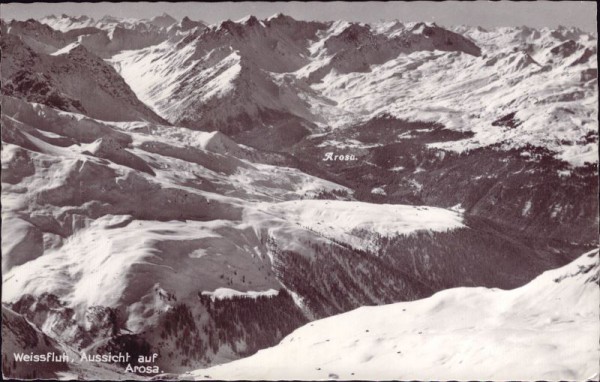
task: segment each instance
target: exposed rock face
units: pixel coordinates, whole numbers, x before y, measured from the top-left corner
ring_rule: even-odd
[[[60,110],[85,114],[99,119],[119,121],[144,120],[158,122],[165,122],[139,100],[124,81],[111,66],[76,42],[54,55],[35,52],[22,38],[11,33],[3,36],[0,45],[2,52],[2,93],[14,97],[22,98],[32,102],[44,104]]]
[[[54,379],[58,378],[60,372],[69,370],[67,361],[58,361],[58,357],[62,357],[65,352],[56,341],[45,334],[29,322],[25,317],[2,305],[2,374],[4,378],[19,379]],[[13,358],[15,353],[21,355],[42,354],[46,356],[53,353],[57,358],[57,362],[45,362],[44,367],[39,367],[40,362],[28,361],[17,361]]]

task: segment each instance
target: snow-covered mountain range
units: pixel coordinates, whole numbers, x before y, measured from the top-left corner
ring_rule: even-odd
[[[597,257],[584,256],[568,267],[528,282],[545,271],[563,266],[598,245],[597,37],[574,28],[559,29],[443,27],[430,23],[366,23],[300,21],[279,13],[262,21],[253,16],[214,24],[162,15],[148,20],[54,16],[34,20],[1,22],[2,130],[2,228],[3,330],[11,339],[3,349],[3,357],[13,349],[46,352],[54,348],[71,354],[125,351],[142,355],[158,353],[159,373],[178,375],[248,356],[282,341],[279,345],[240,362],[192,373],[197,378],[252,379],[332,378],[353,379],[348,363],[357,358],[356,379],[419,378],[587,378],[598,349],[582,339],[568,351],[547,354],[592,327],[588,302],[595,294],[586,280],[597,273]],[[498,352],[477,355],[489,374],[468,374],[469,364],[447,354],[475,354],[481,341],[497,344],[501,332],[520,337],[527,323],[537,325],[525,340],[540,366],[518,373],[521,363],[498,364]],[[443,366],[429,374],[368,374],[398,357],[394,345],[414,340],[414,349],[431,340],[420,352],[402,353],[398,365],[414,365],[426,355]],[[77,362],[47,370],[43,377],[131,377],[118,365],[93,365]],[[296,353],[310,353],[318,358],[301,360],[294,375],[252,368]],[[460,315],[484,304],[492,306],[483,325],[469,328]],[[366,316],[381,321],[356,339],[369,345],[351,345],[344,328],[360,327]],[[555,305],[551,295],[564,296],[565,306],[555,321],[541,319]],[[564,273],[581,266],[586,271],[552,284],[547,275]],[[9,365],[4,375],[29,378],[31,369]],[[317,346],[329,324],[340,328],[339,336]],[[324,354],[349,354],[324,366]],[[420,330],[428,335],[414,335],[414,321],[426,317]],[[558,328],[566,333],[548,342],[543,338]],[[450,351],[462,335],[473,339]],[[414,311],[396,322],[400,309]],[[551,368],[555,356],[564,361]]]

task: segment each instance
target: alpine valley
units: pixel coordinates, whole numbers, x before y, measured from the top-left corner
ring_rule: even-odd
[[[63,15],[1,23],[2,183],[2,370],[5,378],[115,379],[183,378],[210,379],[501,379],[572,380],[597,379],[600,354],[598,315],[598,99],[597,36],[575,28],[481,27],[442,27],[432,23],[394,21],[374,23],[300,21],[279,13],[262,21],[253,16],[213,24],[163,15],[145,20]],[[36,362],[14,362],[13,353],[46,354],[68,354],[73,361],[42,367]],[[86,362],[80,355],[102,355],[130,353],[132,362]],[[139,356],[154,358],[150,368],[137,361]]]

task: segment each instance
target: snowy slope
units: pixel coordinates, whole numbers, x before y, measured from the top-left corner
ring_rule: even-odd
[[[82,28],[95,26],[96,23],[94,19],[84,15],[78,17],[76,16],[71,16],[64,14],[59,15],[51,15],[43,17],[39,21],[49,26],[54,29],[62,32],[66,32],[73,29],[78,29]]]
[[[9,97],[3,97],[2,134],[2,201],[3,303],[11,305],[46,333],[70,345],[96,348],[121,329],[139,335],[149,328],[162,325],[165,316],[177,304],[194,304],[201,292],[228,288],[243,293],[247,291],[278,291],[282,288],[272,271],[266,248],[255,228],[243,219],[243,209],[253,202],[296,199],[310,192],[329,191],[343,187],[305,174],[298,170],[248,162],[228,154],[246,151],[217,134],[196,132],[186,129],[143,122],[110,123]],[[197,367],[212,362],[220,351],[231,354],[228,341],[218,341],[214,350],[199,353],[193,364]],[[275,302],[261,301],[267,310],[278,308],[290,298],[279,293],[268,292]],[[288,323],[274,327],[272,336],[265,337],[263,341],[276,341]],[[149,331],[147,340],[157,349],[160,332]],[[181,367],[182,354],[178,360],[162,360],[166,368]],[[298,190],[293,186],[304,182],[307,190]],[[120,322],[108,319],[118,311]]]
[[[392,237],[417,232],[436,232],[463,228],[461,215],[447,210],[427,207],[370,205],[366,203],[318,200],[291,201],[334,192],[341,198],[351,198],[352,192],[343,186],[308,175],[298,169],[254,162],[233,155],[251,156],[258,154],[234,143],[220,133],[209,133],[139,121],[111,123],[6,96],[2,99],[2,199],[3,303],[13,307],[46,333],[72,346],[90,349],[101,347],[116,332],[136,333],[155,347],[163,347],[161,333],[176,307],[191,306],[195,314],[218,317],[219,311],[211,312],[210,298],[244,308],[244,299],[249,295],[265,306],[262,310],[291,315],[293,320],[271,326],[273,333],[264,338],[252,333],[255,324],[243,328],[241,339],[253,350],[272,344],[305,320],[301,308],[288,297],[298,288],[286,288],[285,283],[296,271],[292,266],[284,277],[276,268],[290,260],[274,252],[275,243],[316,259],[329,260],[315,245],[335,245],[339,242],[373,251],[371,238],[381,233]],[[232,352],[232,343],[221,339],[209,350],[198,353],[188,366],[199,367],[244,356],[244,347]],[[180,362],[190,356],[182,353],[174,360],[162,359],[164,370],[185,371]],[[181,332],[174,332],[173,351],[182,351],[174,345]],[[206,305],[196,305],[199,296],[207,297]],[[327,218],[337,227],[321,224]],[[334,298],[323,288],[323,297]],[[210,325],[204,319],[196,325]],[[370,301],[381,298],[365,296]]]
[[[132,29],[141,24],[150,24],[155,27],[160,28],[167,28],[177,23],[176,19],[166,13],[149,19],[122,18],[107,15],[97,20],[93,18],[84,15],[78,16],[73,16],[65,14],[57,15],[48,15],[38,20],[56,30],[63,32],[89,27],[94,27],[112,31],[116,27],[123,27],[128,29]]]
[[[575,166],[597,162],[597,143],[588,141],[597,131],[597,87],[595,54],[597,42],[592,36],[582,34],[577,41],[580,47],[572,52],[568,60],[560,59],[551,51],[565,42],[548,30],[541,31],[544,35],[530,42],[530,51],[524,51],[522,45],[530,41],[516,36],[512,41],[506,37],[513,35],[502,29],[487,32],[473,33],[469,36],[484,47],[482,56],[458,55],[452,52],[427,51],[397,56],[380,65],[371,66],[370,71],[346,73],[331,72],[313,87],[326,97],[336,102],[334,107],[314,103],[314,108],[329,116],[329,125],[336,127],[343,127],[384,113],[406,120],[437,122],[451,129],[474,132],[475,136],[469,140],[434,144],[430,146],[461,151],[499,144],[502,149],[522,148],[528,144],[549,149],[559,158]],[[588,48],[592,55],[581,62],[576,60]],[[502,124],[502,118],[513,119],[511,124]],[[449,81],[450,72],[454,80]]]
[[[9,97],[3,97],[2,135],[3,303],[21,306],[20,311],[46,331],[75,346],[93,346],[112,330],[128,330],[139,333],[161,324],[164,316],[179,303],[193,305],[199,296],[229,296],[234,305],[248,295],[261,297],[260,303],[287,304],[285,290],[295,294],[299,310],[308,295],[293,281],[303,274],[292,265],[295,255],[281,251],[291,251],[325,265],[340,254],[356,260],[355,249],[377,254],[377,239],[383,235],[390,239],[419,234],[433,235],[459,231],[466,235],[477,235],[477,231],[465,227],[461,213],[434,207],[372,204],[352,201],[352,191],[335,183],[311,176],[298,169],[251,161],[256,152],[240,146],[223,135],[143,122],[106,122]],[[372,291],[352,293],[344,304],[325,309],[336,298],[327,283],[317,286],[320,296],[305,314],[336,312],[355,307],[361,300],[370,303],[431,293],[420,281],[402,273],[394,292],[376,285]],[[345,282],[366,282],[362,279],[383,271],[387,260],[372,256],[355,275],[355,269],[340,267]],[[221,359],[220,350],[234,358],[246,353],[231,354],[225,341],[193,362],[196,368]],[[307,200],[323,193],[335,195],[341,200]],[[454,249],[457,241],[448,235],[437,239]],[[38,300],[50,299],[57,306],[47,310]],[[282,329],[277,325],[269,341],[279,340]],[[161,340],[159,333],[146,339],[156,347]],[[118,312],[121,322],[109,321],[110,312]],[[101,320],[87,318],[100,308]],[[104,329],[90,333],[87,327]],[[388,269],[385,278],[393,278]]]
[[[376,307],[363,307],[347,313],[310,323],[290,334],[275,347],[263,350],[249,358],[184,375],[197,379],[304,380],[341,379],[374,380],[581,380],[598,378],[600,350],[598,343],[598,300],[600,296],[598,285],[598,250],[585,254],[565,267],[547,272],[521,288],[507,291],[481,288],[462,288],[446,290],[424,300]]]
[[[106,16],[97,21],[86,16],[74,17],[65,15],[57,16],[50,16],[37,20],[30,19],[26,21],[11,21],[8,25],[7,32],[22,36],[30,46],[39,52],[51,53],[69,43],[78,42],[99,56],[106,58],[124,50],[140,49],[163,42],[173,35],[179,35],[186,34],[192,26],[186,23],[187,29],[177,25],[177,20],[165,14],[149,20],[125,19],[110,16]],[[194,27],[201,28],[200,23]]]
[[[307,112],[303,101],[291,91],[288,97],[283,97],[270,71],[278,72],[294,70],[307,62],[306,40],[295,40],[292,34],[294,30],[277,24],[275,19],[269,29],[249,19],[240,25],[229,21],[200,32],[195,32],[182,39],[172,39],[161,44],[141,50],[124,52],[113,57],[111,61],[135,92],[156,111],[168,120],[196,129],[213,130],[217,129],[229,133],[250,129],[254,125],[248,122],[256,119],[256,125],[275,124],[286,116],[299,116],[309,123],[315,118]],[[283,52],[275,57],[271,55],[274,47]],[[226,98],[229,106],[226,110],[219,107]]]

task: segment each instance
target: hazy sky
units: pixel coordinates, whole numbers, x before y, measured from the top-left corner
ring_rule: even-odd
[[[12,3],[0,5],[1,16],[5,19],[18,19],[37,18],[52,14],[87,15],[98,19],[107,14],[123,17],[148,18],[165,12],[178,19],[188,16],[193,19],[214,23],[227,19],[235,20],[251,14],[261,18],[265,18],[275,13],[282,12],[298,19],[307,20],[325,20],[372,21],[397,19],[401,21],[432,21],[445,26],[463,24],[487,27],[500,26],[508,26],[555,27],[559,25],[575,26],[591,32],[596,30],[596,14],[597,10],[595,2],[578,1],[494,2],[485,1],[469,2],[457,2],[453,1],[441,2],[399,2],[392,2],[270,2],[208,3],[194,2],[172,3],[163,2],[151,3],[40,3],[23,4]]]

